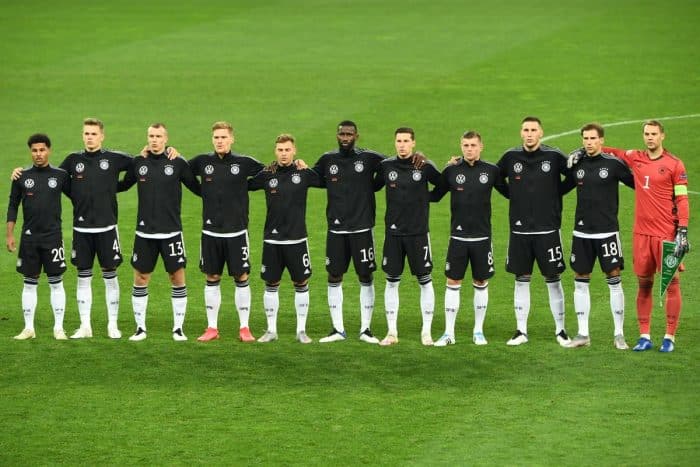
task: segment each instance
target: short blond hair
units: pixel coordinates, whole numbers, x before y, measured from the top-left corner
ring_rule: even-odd
[[[99,130],[104,130],[104,126],[103,122],[99,119],[92,117],[88,117],[83,120],[83,125],[86,126],[97,126],[101,129]]]
[[[295,144],[295,139],[291,134],[283,133],[276,137],[275,144],[287,142],[292,142],[290,143]]]
[[[228,130],[229,133],[233,136],[234,133],[232,125],[228,122],[224,121],[216,121],[212,126],[212,132],[219,129],[223,129]]]

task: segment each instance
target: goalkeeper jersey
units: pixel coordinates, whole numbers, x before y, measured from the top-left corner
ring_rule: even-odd
[[[665,238],[673,238],[677,225],[688,226],[689,212],[687,192],[687,174],[683,163],[679,158],[664,150],[661,156],[656,159],[651,159],[645,150],[627,150],[605,147],[603,151],[611,153],[623,160],[631,168],[635,182],[635,204],[634,233]]]

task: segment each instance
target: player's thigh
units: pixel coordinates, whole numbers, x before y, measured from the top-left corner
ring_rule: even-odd
[[[633,234],[633,259],[634,271],[637,276],[652,276],[660,270],[661,250],[661,239],[657,237],[647,236],[649,235]]]
[[[350,234],[349,239],[350,246],[353,260],[353,264],[357,275],[361,277],[365,277],[369,276],[376,271],[376,265],[374,243],[373,230],[352,234]]]
[[[307,241],[288,245],[284,245],[283,252],[285,264],[289,272],[292,281],[296,283],[303,282],[311,277],[312,273],[311,263]]]
[[[73,235],[71,253],[71,263],[79,270],[92,269],[97,250],[96,239],[96,233],[81,232],[73,230]]]
[[[450,238],[446,255],[445,270],[445,276],[454,280],[463,280],[469,263],[468,246],[468,242]]]
[[[227,266],[229,276],[237,276],[250,273],[250,255],[249,238],[247,233],[233,237],[225,238],[225,255]]]
[[[182,233],[175,235],[175,236],[160,240],[159,246],[161,257],[162,255],[165,268],[168,273],[172,273],[182,268],[186,268],[186,252],[184,239]]]
[[[131,263],[132,267],[138,271],[144,273],[153,273],[159,254],[160,248],[160,239],[151,239],[135,235]]]
[[[382,268],[387,276],[399,277],[403,273],[405,258],[405,254],[404,245],[402,241],[402,237],[385,234],[383,249]]]
[[[329,274],[337,277],[341,276],[347,272],[351,256],[351,247],[349,238],[350,234],[338,234],[328,231],[326,241],[326,269]]]
[[[200,250],[199,267],[201,272],[211,275],[221,275],[223,271],[225,260],[225,238],[212,236],[206,234],[202,234],[200,240]]]
[[[578,275],[586,275],[591,273],[597,256],[597,251],[594,239],[584,238],[574,236],[572,239],[572,245],[570,259],[570,266]]]
[[[268,243],[264,241],[263,245],[262,256],[262,263],[260,271],[261,278],[266,282],[271,283],[278,283],[281,279],[284,268],[284,258],[281,251],[282,245]]]
[[[116,227],[108,231],[95,234],[95,246],[98,259],[100,266],[104,269],[116,269],[123,261],[118,231]]]
[[[468,242],[468,250],[469,262],[471,265],[472,279],[480,281],[485,281],[493,277],[495,271],[493,255],[493,246],[492,246],[491,238],[472,242]]]
[[[605,273],[608,273],[619,268],[620,270],[624,270],[624,261],[621,242],[619,234],[618,232],[606,238],[596,240],[596,246],[597,256],[601,270]]]
[[[411,272],[415,276],[420,277],[431,273],[433,266],[431,246],[429,234],[410,236],[404,237],[405,250]]]
[[[517,275],[532,274],[535,259],[534,252],[534,240],[533,235],[516,234],[511,232],[510,234],[506,260],[506,271],[513,274]]]
[[[42,270],[42,260],[40,252],[41,247],[41,243],[33,240],[28,240],[23,236],[20,241],[16,266],[16,271],[25,276],[34,277],[38,276]]]
[[[554,276],[562,273],[566,269],[560,233],[559,230],[551,233],[534,235],[535,239],[535,255],[538,266],[542,275],[546,277]]]
[[[56,276],[61,275],[66,271],[65,250],[63,240],[59,237],[54,238],[41,242],[41,246],[39,251],[44,272],[49,276]]]

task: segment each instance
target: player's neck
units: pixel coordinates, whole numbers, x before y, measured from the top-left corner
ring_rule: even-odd
[[[658,148],[653,151],[652,151],[648,149],[646,150],[648,156],[651,160],[655,160],[659,158],[663,155],[664,150],[663,147],[659,146]]]

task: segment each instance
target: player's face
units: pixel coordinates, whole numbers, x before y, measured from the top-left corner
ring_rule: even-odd
[[[93,152],[101,149],[104,138],[104,134],[102,129],[97,125],[83,125],[83,133],[82,135],[85,148],[88,152]]]
[[[148,145],[148,149],[151,153],[156,154],[161,154],[165,152],[165,148],[168,140],[166,128],[159,127],[161,128],[149,127],[147,135]]]
[[[213,131],[212,140],[215,151],[217,154],[222,155],[229,153],[231,151],[231,147],[234,142],[234,138],[232,134],[226,129],[217,129]]]
[[[537,122],[532,122],[528,121],[522,123],[520,134],[524,147],[526,151],[530,152],[534,151],[539,148],[541,139],[543,135],[543,130]]]
[[[414,151],[415,145],[415,141],[410,133],[399,133],[395,135],[395,145],[396,151],[398,156],[402,158],[406,158],[412,155]]]
[[[483,145],[479,138],[461,138],[461,148],[464,159],[469,162],[473,162],[480,159],[480,156],[483,149]]]
[[[43,143],[35,143],[31,145],[30,150],[33,163],[36,167],[46,167],[49,163],[49,157],[51,152],[50,148],[45,145],[47,144]]]
[[[292,164],[294,160],[296,153],[296,148],[294,144],[290,141],[285,141],[287,142],[276,143],[275,148],[275,153],[276,159],[279,165],[284,166],[288,166]]]
[[[645,125],[643,128],[643,133],[644,141],[646,146],[649,151],[655,151],[662,147],[662,143],[665,137],[665,135],[660,128],[654,125]]]
[[[601,153],[604,142],[604,138],[600,137],[596,130],[585,130],[582,135],[582,143],[585,150],[588,155],[593,156],[597,155]]]
[[[347,149],[351,149],[354,147],[356,140],[360,137],[357,133],[355,128],[351,126],[340,126],[337,131],[337,140],[340,148]]]

